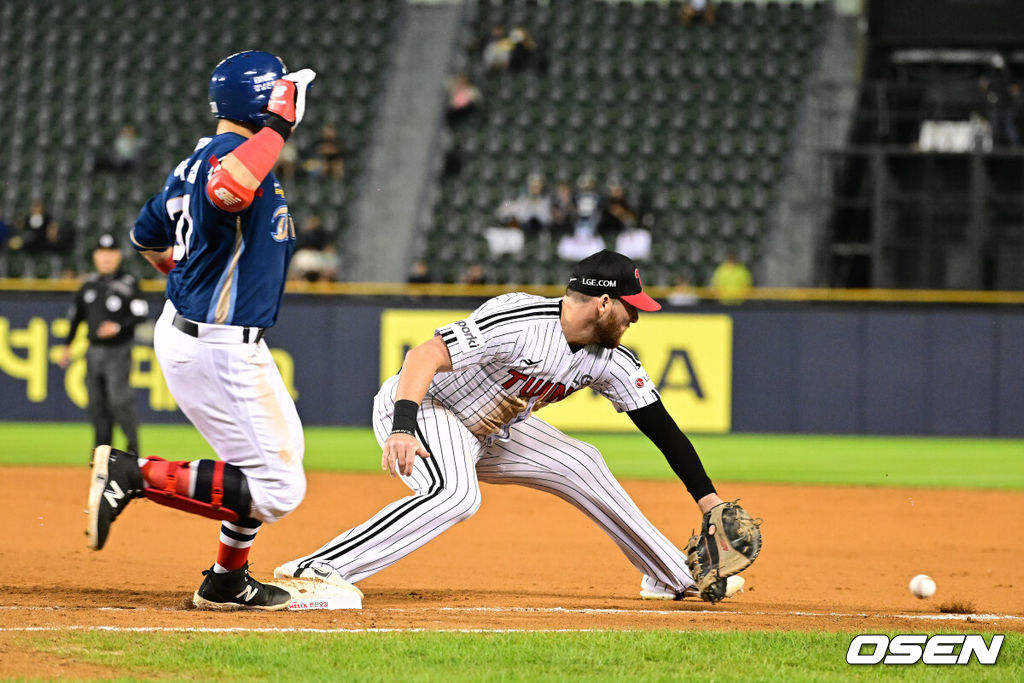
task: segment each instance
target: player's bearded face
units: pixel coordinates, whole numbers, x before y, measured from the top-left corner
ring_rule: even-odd
[[[607,314],[597,320],[597,328],[598,344],[605,348],[617,348],[620,344],[621,338],[630,324],[638,319],[638,313],[634,307],[618,299],[612,299],[610,309]]]

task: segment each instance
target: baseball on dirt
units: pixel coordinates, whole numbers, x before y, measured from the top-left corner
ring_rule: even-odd
[[[936,584],[928,575],[922,574],[918,574],[912,578],[909,584],[909,588],[913,595],[920,599],[928,598],[934,595],[936,591]]]

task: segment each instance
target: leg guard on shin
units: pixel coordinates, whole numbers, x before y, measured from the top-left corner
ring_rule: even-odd
[[[170,462],[151,455],[141,470],[146,481],[145,497],[159,504],[213,519],[225,521],[234,521],[247,518],[250,512],[251,500],[246,479],[241,469],[229,463],[209,460]]]

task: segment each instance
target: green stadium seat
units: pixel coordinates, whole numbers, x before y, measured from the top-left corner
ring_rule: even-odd
[[[348,202],[361,178],[370,137],[368,131],[388,64],[389,37],[403,5],[399,0],[313,0],[294,6],[259,4],[246,8],[230,4],[219,7],[197,0],[183,0],[173,3],[0,3],[0,34],[12,37],[0,52],[0,66],[13,88],[7,93],[9,138],[0,148],[0,171],[5,179],[0,208],[6,218],[24,215],[33,196],[38,196],[72,214],[58,216],[93,234],[102,227],[125,230],[146,198],[161,187],[167,172],[192,149],[194,141],[214,128],[206,104],[206,80],[215,63],[232,50],[251,49],[253,35],[266,35],[266,48],[283,55],[289,64],[314,63],[324,77],[317,82],[317,102],[294,139],[312,148],[323,122],[338,122],[350,152],[345,177],[336,188],[289,192],[289,204],[297,219],[324,208],[308,201],[314,196],[342,215],[337,225],[347,225]],[[109,143],[124,122],[133,122],[147,143],[148,169],[122,182],[106,173],[84,172],[86,155]],[[5,252],[0,262],[17,261],[16,269],[26,271],[24,260]],[[78,270],[90,269],[87,252],[76,256]],[[268,24],[283,28],[276,34],[262,31]]]

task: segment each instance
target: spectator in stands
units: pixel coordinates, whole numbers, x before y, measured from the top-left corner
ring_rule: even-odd
[[[711,278],[711,286],[716,297],[722,304],[735,305],[743,302],[752,285],[752,279],[750,271],[739,260],[737,255],[733,250],[726,253],[725,259],[714,271]]]
[[[557,252],[558,257],[564,261],[573,262],[581,260],[606,248],[606,244],[597,233],[590,233],[577,231],[569,235],[564,236],[558,243]]]
[[[1000,146],[1016,146],[1020,144],[1020,138],[1014,119],[1016,101],[1021,93],[1021,86],[1013,81],[1002,56],[997,54],[991,58],[992,71],[979,80],[979,87],[982,93],[988,119],[990,124],[995,145]]]
[[[523,231],[526,237],[535,237],[550,228],[552,220],[551,197],[545,194],[543,177],[537,173],[533,173],[528,176],[525,191],[514,199],[503,201],[496,212],[501,224],[508,226],[517,226]]]
[[[477,87],[471,83],[467,75],[460,73],[452,78],[449,85],[449,97],[446,117],[448,124],[453,126],[470,118],[481,106],[483,99],[483,95]]]
[[[562,237],[557,248],[558,257],[566,261],[578,261],[607,247],[598,231],[603,211],[603,198],[596,188],[596,181],[593,175],[586,173],[577,180],[577,190],[574,196],[574,208],[576,216],[575,225],[571,233]]]
[[[113,146],[113,164],[114,170],[128,172],[137,170],[143,166],[144,160],[144,141],[139,139],[133,125],[125,124],[115,139]]]
[[[479,285],[486,284],[487,282],[486,274],[483,266],[477,262],[468,266],[464,272],[462,278],[462,283],[469,285]]]
[[[296,250],[305,249],[323,250],[330,242],[330,237],[328,232],[324,226],[321,217],[317,214],[310,214],[307,219],[302,229],[296,237]]]
[[[552,232],[557,235],[563,235],[568,234],[574,230],[577,220],[573,190],[569,183],[562,181],[557,184],[555,192],[551,200]]]
[[[518,25],[509,34],[509,39],[512,44],[509,60],[508,68],[512,70],[524,70],[530,68],[543,68],[542,61],[536,42],[525,26]]]
[[[311,214],[296,239],[296,248],[289,271],[289,278],[293,280],[304,280],[308,282],[336,282],[339,263],[337,252],[319,215]]]
[[[53,219],[47,211],[42,200],[37,198],[32,201],[29,213],[23,221],[20,239],[20,247],[28,252],[43,251],[46,247],[46,230]]]
[[[710,26],[714,24],[715,14],[714,7],[709,0],[685,0],[680,11],[680,20],[685,25],[689,25],[696,22],[702,22]]]
[[[611,179],[608,184],[607,198],[604,202],[598,225],[598,232],[606,239],[611,240],[624,230],[637,228],[637,214],[635,210],[630,204],[627,198],[625,189],[617,179]]]
[[[645,261],[650,258],[652,245],[652,231],[654,224],[653,214],[647,213],[643,217],[640,225],[633,223],[625,223],[625,229],[617,235],[615,239],[616,251],[636,261]]]
[[[56,220],[51,220],[46,226],[42,244],[38,246],[40,251],[45,251],[60,254],[65,254],[71,251],[74,244],[74,231],[68,227]]]
[[[490,39],[483,51],[483,60],[486,68],[490,71],[500,71],[507,70],[510,65],[514,43],[506,33],[504,26],[499,23],[492,26]]]
[[[596,181],[593,175],[588,173],[581,176],[577,182],[577,190],[574,196],[574,204],[576,216],[575,232],[592,234],[596,232],[599,224],[602,212],[602,198],[596,187]]]
[[[321,135],[316,145],[316,150],[314,155],[303,163],[303,169],[311,176],[322,176],[340,180],[344,177],[345,168],[344,157],[346,150],[343,142],[339,137],[336,127],[332,124],[325,124],[321,130]]]
[[[700,298],[686,276],[681,275],[676,280],[672,288],[666,298],[668,304],[674,306],[689,306],[696,305],[700,302]]]
[[[119,132],[111,146],[109,155],[103,154],[98,155],[98,160],[94,153],[90,153],[87,163],[89,165],[95,164],[96,170],[106,170],[118,172],[133,172],[142,168],[144,161],[144,143],[138,136],[132,124],[125,124]]]
[[[429,266],[426,260],[422,259],[417,259],[412,265],[406,281],[410,284],[427,284],[433,282],[433,278],[429,270]]]

